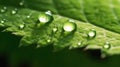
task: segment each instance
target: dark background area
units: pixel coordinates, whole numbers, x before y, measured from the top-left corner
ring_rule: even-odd
[[[16,36],[11,34],[12,33],[6,32],[0,32],[0,67],[119,67],[120,65],[120,55],[116,55],[108,57],[104,59],[101,59],[100,56],[100,50],[95,50],[83,51],[83,49],[76,49],[72,50],[64,49],[60,51],[56,52],[53,52],[53,48],[52,45],[45,47],[39,48],[35,48],[35,46],[19,47],[18,48],[19,42],[21,37]]]

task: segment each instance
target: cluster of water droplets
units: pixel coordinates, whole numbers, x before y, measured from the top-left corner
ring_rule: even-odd
[[[40,13],[40,15],[38,17],[39,24],[40,23],[44,24],[52,22],[54,19],[51,11],[47,11],[43,13]],[[77,29],[77,25],[76,24],[73,20],[68,20],[70,21],[66,21],[63,25],[63,28],[64,32],[68,32],[69,33],[73,32]],[[88,32],[87,33],[87,37],[88,39],[92,39],[95,38],[97,33],[96,34],[96,30],[92,29]],[[111,48],[111,44],[108,42],[106,42],[103,46],[104,49],[110,49]],[[7,7],[4,6],[0,11],[2,13],[6,12],[7,11]],[[16,8],[12,10],[11,13],[12,15],[13,13],[13,15],[17,13],[18,9]],[[19,29],[24,29],[25,25],[26,24],[20,24],[19,27]],[[54,33],[58,31],[58,27],[54,27],[52,30]],[[21,6],[25,5],[24,4],[24,0],[23,0],[18,4]],[[0,23],[3,24],[5,24],[3,23],[7,20],[6,19],[2,19],[1,21],[0,19]],[[79,42],[78,41],[77,46],[81,46],[81,44],[83,43]],[[32,16],[29,15],[27,16],[26,17],[26,18],[30,18]],[[48,44],[51,40],[49,39],[47,40]],[[75,45],[75,47],[76,47],[76,46]]]

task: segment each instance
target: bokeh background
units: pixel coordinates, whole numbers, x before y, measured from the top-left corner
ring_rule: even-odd
[[[21,37],[16,36],[11,34],[12,33],[7,32],[0,32],[0,67],[119,67],[120,65],[120,55],[116,55],[107,57],[103,59],[100,58],[100,50],[93,50],[83,51],[85,50],[78,48],[80,49],[68,50],[67,48],[57,52],[53,52],[53,49],[52,45],[45,47],[39,48],[35,48],[35,46],[21,47],[17,47],[19,46],[19,42]],[[2,29],[0,29],[0,31],[4,30]]]

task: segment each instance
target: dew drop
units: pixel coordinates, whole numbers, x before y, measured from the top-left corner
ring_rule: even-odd
[[[43,23],[47,23],[52,21],[53,19],[53,17],[51,11],[46,11],[48,12],[42,13],[38,16],[39,22]]]
[[[88,38],[94,38],[96,35],[96,31],[92,29],[92,30],[88,32]]]
[[[108,42],[106,42],[104,46],[103,44],[103,48],[108,49],[112,48],[111,47],[111,44]]]
[[[21,29],[23,29],[25,26],[25,24],[20,24],[19,27]]]
[[[64,23],[63,28],[63,30],[67,32],[71,32],[75,30],[76,28],[76,23],[75,25],[74,21],[69,20],[71,21]]]

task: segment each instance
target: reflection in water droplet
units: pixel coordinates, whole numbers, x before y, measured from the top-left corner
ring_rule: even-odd
[[[106,49],[110,49],[111,48],[111,44],[108,42],[106,42],[104,46],[102,47]]]
[[[46,11],[48,12],[42,13],[40,14],[38,18],[39,20],[39,22],[43,23],[47,23],[52,21],[53,19],[53,17],[51,11]]]
[[[96,35],[96,31],[94,30],[92,30],[88,32],[88,38],[94,38]]]
[[[25,26],[25,24],[20,24],[19,27],[21,29],[23,29]]]
[[[76,28],[76,24],[72,21],[73,22],[70,21],[65,23],[64,23],[63,27],[64,31],[69,32],[71,32],[75,30]]]

